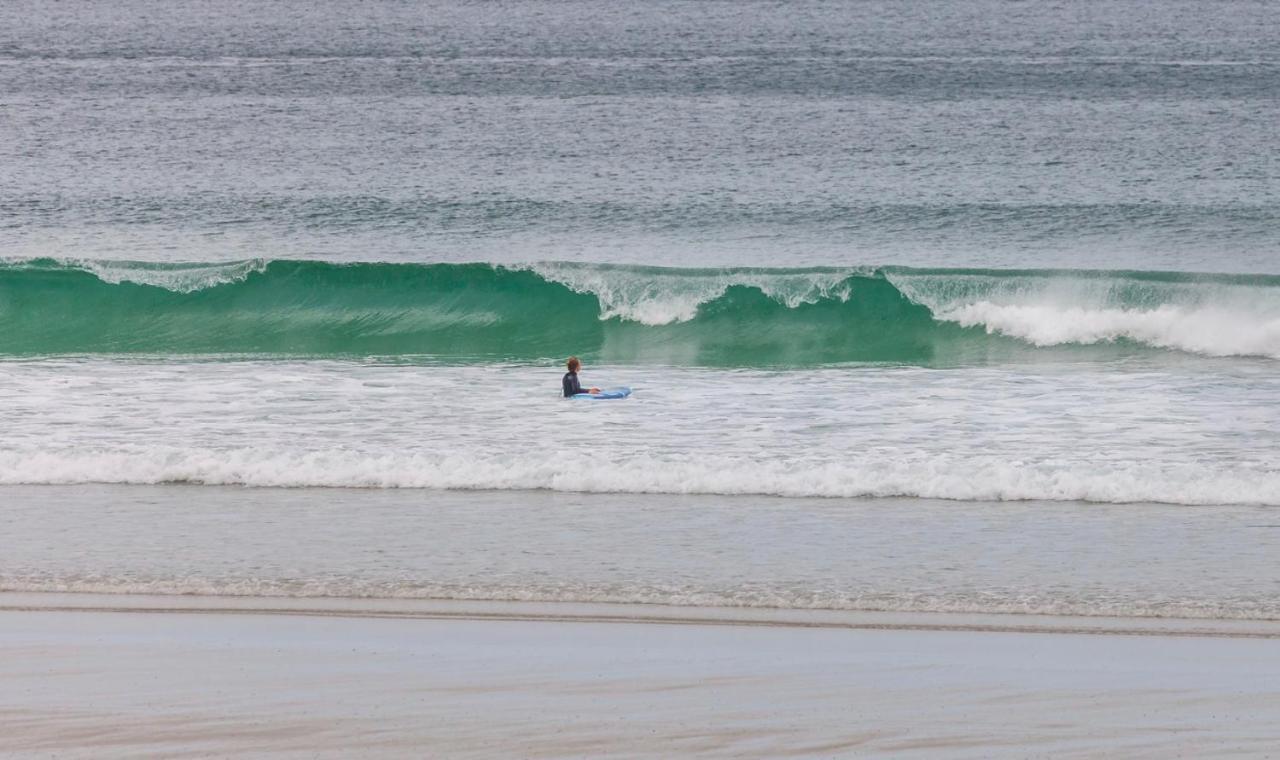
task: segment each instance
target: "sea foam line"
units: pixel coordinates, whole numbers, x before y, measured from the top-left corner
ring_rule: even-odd
[[[476,490],[547,490],[568,492],[751,495],[795,497],[913,497],[971,501],[1081,501],[1111,503],[1223,504],[1280,506],[1280,470],[1254,466],[1214,467],[1185,463],[1010,461],[987,457],[907,456],[900,458],[854,458],[847,462],[758,460],[742,457],[705,457],[693,462],[640,455],[612,456],[603,451],[592,465],[543,454],[496,458],[462,453],[447,456],[343,450],[287,451],[257,448],[220,449],[136,448],[124,450],[0,451],[0,485],[101,483],[142,484],[180,483],[272,487],[400,488]]]
[[[805,627],[1014,630],[1050,632],[1201,635],[1280,638],[1280,610],[1273,604],[1235,600],[1075,598],[1053,595],[970,596],[961,594],[823,592],[802,593],[756,586],[709,589],[696,586],[659,583],[614,584],[389,582],[348,577],[286,580],[254,577],[188,575],[180,578],[0,572],[1,610],[195,613],[208,614],[217,612],[390,617],[575,620],[601,622],[698,623],[752,625],[797,625]]]

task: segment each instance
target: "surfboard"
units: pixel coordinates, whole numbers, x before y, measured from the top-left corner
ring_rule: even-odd
[[[602,389],[600,393],[596,394],[583,393],[572,396],[575,399],[591,399],[595,400],[618,399],[627,398],[631,393],[630,387],[617,387],[615,388]]]

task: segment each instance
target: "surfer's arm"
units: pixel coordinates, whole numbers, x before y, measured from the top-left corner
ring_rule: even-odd
[[[564,389],[564,395],[567,397],[583,393],[596,394],[600,392],[599,388],[593,387],[586,389],[582,388],[576,375],[565,376],[563,383]]]

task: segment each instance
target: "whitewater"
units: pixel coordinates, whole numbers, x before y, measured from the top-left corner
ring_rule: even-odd
[[[0,457],[0,484],[159,483],[295,487],[545,490],[583,492],[864,497],[912,496],[959,500],[1072,500],[1119,503],[1280,505],[1280,477],[1273,454],[1280,447],[1279,382],[1268,360],[1240,361],[1224,372],[1219,360],[1186,356],[1130,359],[1119,373],[1115,361],[1004,367],[932,368],[875,365],[786,370],[589,364],[583,377],[598,385],[629,383],[636,393],[621,402],[581,405],[560,399],[557,363],[460,363],[415,357],[366,360],[198,357],[78,357],[4,360],[0,390],[11,412]]]

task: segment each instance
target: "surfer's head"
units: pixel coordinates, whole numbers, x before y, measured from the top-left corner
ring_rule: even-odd
[[[581,361],[575,356],[570,356],[566,364],[569,371],[575,373],[581,368]]]

